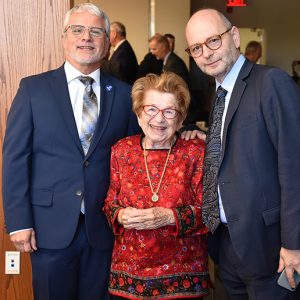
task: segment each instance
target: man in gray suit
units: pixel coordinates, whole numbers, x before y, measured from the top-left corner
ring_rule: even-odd
[[[204,178],[216,176],[211,187],[204,179],[203,214],[206,223],[213,233],[210,238],[212,249],[210,253],[219,263],[220,276],[231,299],[262,299],[267,300],[300,299],[300,287],[293,292],[278,285],[277,280],[284,267],[290,284],[295,289],[294,272],[300,273],[300,186],[299,181],[300,159],[300,90],[286,73],[278,69],[254,64],[240,54],[240,38],[238,28],[233,26],[226,17],[214,9],[202,9],[194,14],[187,24],[186,31],[188,46],[187,50],[202,71],[215,78],[217,88],[221,85],[223,92],[214,103],[211,118],[216,127],[210,126],[207,137]],[[215,139],[212,144],[217,145],[216,141],[220,140],[220,149],[214,166],[209,166],[207,162],[212,161],[211,154],[218,149],[209,147],[212,135]],[[221,98],[224,102],[223,112],[216,116],[215,111],[221,112],[219,104]],[[217,136],[217,126],[221,127]],[[215,173],[207,172],[215,168]],[[214,192],[206,194],[209,189]]]

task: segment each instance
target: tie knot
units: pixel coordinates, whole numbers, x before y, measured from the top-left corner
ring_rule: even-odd
[[[79,79],[85,86],[92,85],[92,84],[94,81],[94,79],[92,77],[88,76],[80,76],[78,77]]]
[[[225,99],[227,92],[227,90],[226,90],[220,85],[217,90],[217,96],[218,98],[222,98]]]

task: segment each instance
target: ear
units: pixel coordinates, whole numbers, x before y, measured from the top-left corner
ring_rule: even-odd
[[[231,33],[235,46],[237,49],[240,48],[240,34],[238,28],[235,26],[233,26],[231,30]]]
[[[183,120],[179,122],[177,127],[177,131],[181,130],[180,129],[183,125]]]

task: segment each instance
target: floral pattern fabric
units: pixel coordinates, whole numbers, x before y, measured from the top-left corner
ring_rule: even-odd
[[[203,296],[208,293],[208,281],[207,228],[202,222],[202,180],[204,152],[204,142],[200,140],[185,141],[178,138],[172,149],[160,189],[158,193],[159,199],[156,203],[151,201],[152,194],[146,172],[140,135],[123,139],[113,146],[111,160],[111,181],[104,208],[105,213],[116,237],[113,251],[109,289],[110,293],[129,299],[162,299],[193,298]],[[163,207],[172,209],[176,220],[176,226],[165,226],[151,230],[128,230],[118,223],[117,218],[119,210],[130,206],[140,209],[155,207]],[[146,149],[149,173],[155,191],[157,187],[167,156],[168,149]]]

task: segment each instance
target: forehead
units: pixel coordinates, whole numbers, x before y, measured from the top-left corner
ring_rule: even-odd
[[[145,92],[144,101],[144,105],[149,105],[153,104],[160,108],[161,109],[168,107],[172,107],[170,106],[176,107],[177,102],[175,97],[176,96],[171,93],[163,92],[152,89],[149,90]]]
[[[71,15],[69,20],[69,24],[83,25],[88,26],[88,25],[92,26],[103,27],[104,25],[104,19],[97,16],[86,11],[84,12],[76,12]]]
[[[215,35],[219,35],[221,33],[226,30],[225,25],[223,21],[217,13],[213,11],[200,11],[192,16],[188,23],[186,27],[186,36],[188,44],[191,45],[200,42],[205,42],[209,38]]]

